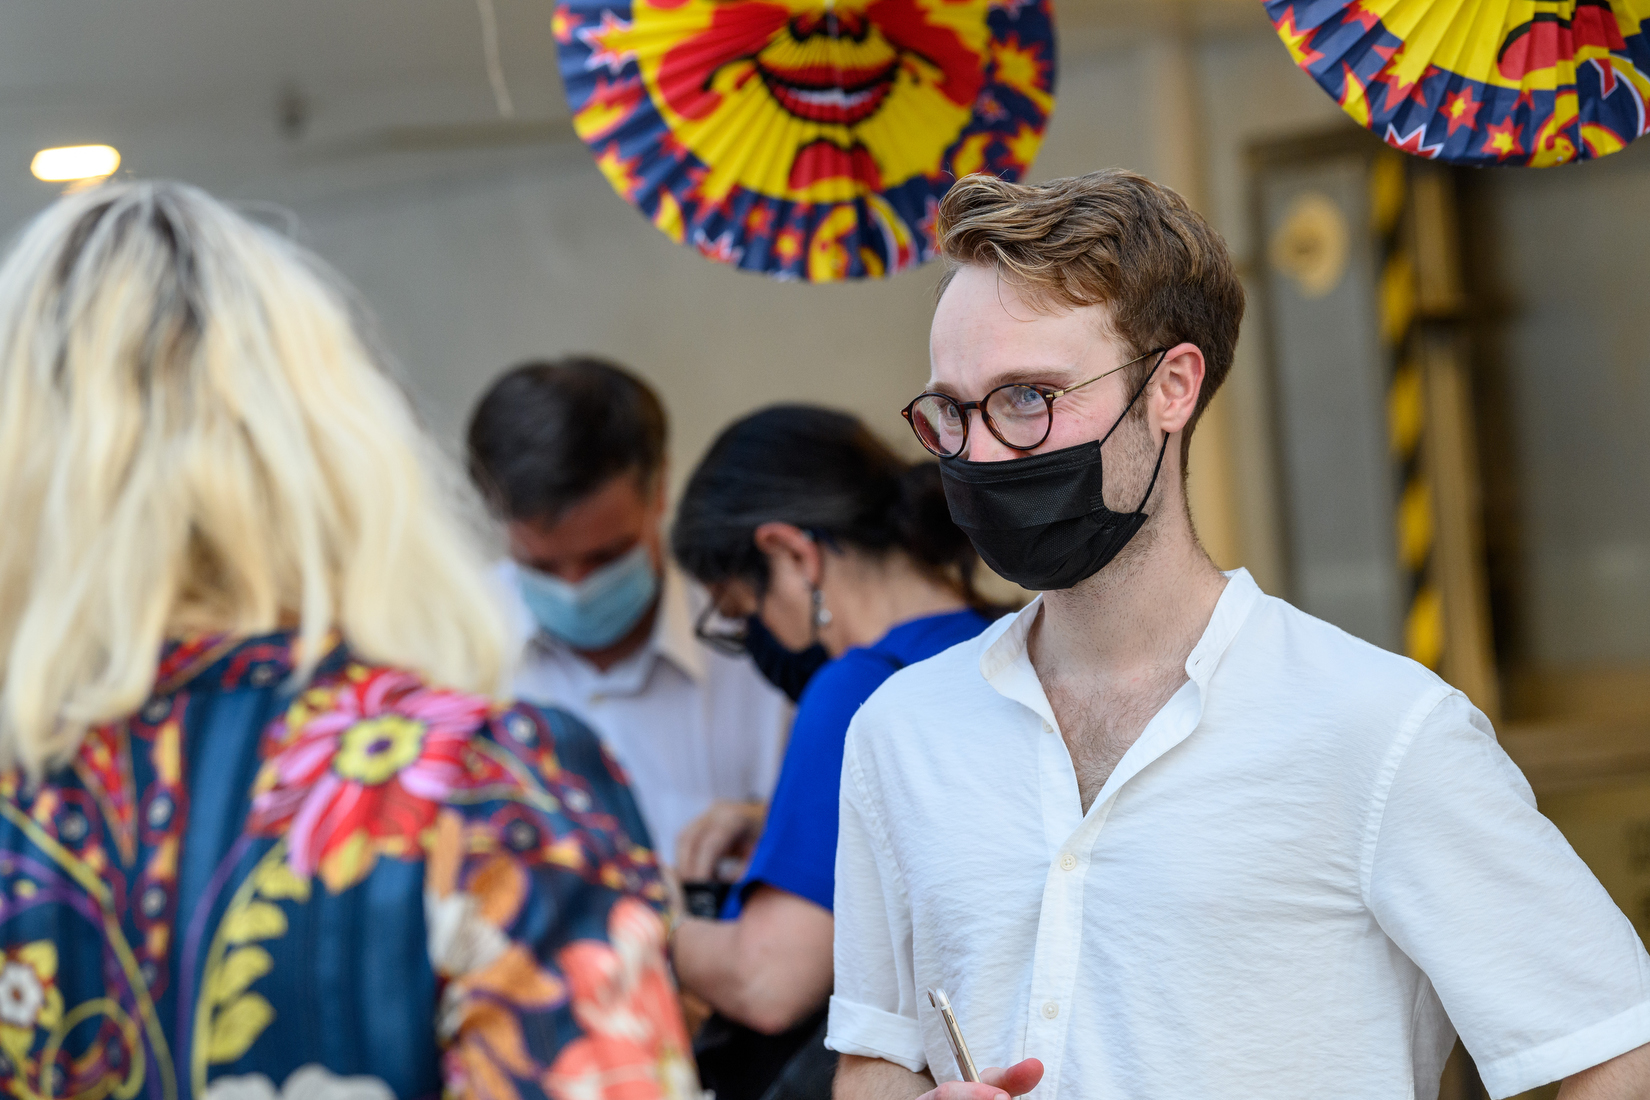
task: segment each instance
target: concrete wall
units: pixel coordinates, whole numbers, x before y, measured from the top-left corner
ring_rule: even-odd
[[[937,268],[930,266],[877,283],[822,286],[782,284],[716,265],[669,241],[611,192],[580,146],[486,154],[481,164],[432,177],[292,202],[310,241],[358,285],[376,310],[436,430],[455,441],[475,395],[502,366],[525,357],[578,350],[601,352],[631,365],[660,387],[673,416],[673,459],[678,479],[727,420],[772,401],[807,399],[850,408],[902,446],[910,441],[897,412],[927,377],[926,338]],[[1340,115],[1262,30],[1194,42],[1189,52],[1154,36],[1063,60],[1058,107],[1034,174],[1046,179],[1114,165],[1133,168],[1181,186],[1216,222],[1242,257],[1249,252],[1243,149],[1255,136],[1299,125],[1334,124]],[[1194,508],[1205,540],[1222,565],[1248,564],[1275,591],[1282,586],[1257,310],[1227,389],[1201,429],[1192,464]],[[1192,83],[1192,103],[1209,121],[1152,114],[1150,92],[1168,57],[1209,68]]]
[[[876,283],[824,286],[782,284],[716,265],[667,240],[611,191],[584,148],[570,138],[509,145],[526,132],[499,126],[500,143],[463,144],[486,129],[407,131],[405,124],[489,116],[486,83],[432,66],[415,79],[367,68],[351,82],[316,75],[305,84],[314,113],[300,141],[281,137],[273,123],[272,72],[255,93],[213,94],[202,88],[155,110],[157,92],[128,102],[96,84],[79,99],[16,95],[0,102],[0,142],[21,150],[76,140],[111,140],[136,175],[185,177],[285,223],[359,286],[435,432],[455,447],[470,406],[491,376],[521,358],[590,350],[627,362],[659,386],[674,418],[672,456],[678,481],[720,426],[750,409],[779,400],[821,401],[853,409],[902,447],[910,443],[898,411],[927,376],[926,335],[937,268],[931,266]],[[1242,149],[1257,135],[1339,119],[1338,111],[1290,61],[1257,9],[1247,6],[1213,28],[1099,24],[1079,14],[1063,27],[1058,106],[1034,174],[1043,179],[1112,165],[1134,168],[1179,187],[1212,217],[1242,257],[1249,251]],[[1250,334],[1226,392],[1202,427],[1192,460],[1194,509],[1211,550],[1223,565],[1249,564],[1269,588],[1281,585],[1262,371]],[[537,60],[511,67],[512,93],[536,118],[566,115],[542,66],[550,43],[537,39],[510,47]],[[31,182],[0,193],[0,217],[14,222],[51,197],[52,189]],[[450,35],[474,33],[451,9],[420,0],[414,12]],[[190,64],[144,23],[127,28],[164,65]],[[227,21],[217,34],[273,34],[269,28]],[[233,5],[202,18],[251,20],[252,9]],[[399,140],[383,125],[363,139],[367,119],[404,125]],[[365,33],[351,22],[337,36]]]

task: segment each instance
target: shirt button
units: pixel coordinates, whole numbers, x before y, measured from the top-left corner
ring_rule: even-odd
[[[1047,733],[1053,733],[1053,726],[1045,720],[1042,724],[1043,731]]]
[[[1059,863],[1060,867],[1066,871],[1072,871],[1077,865],[1077,858],[1069,852],[1061,856]]]
[[[1052,1020],[1058,1015],[1059,1009],[1058,1004],[1053,1001],[1047,1001],[1042,1007],[1042,1015],[1046,1018]]]

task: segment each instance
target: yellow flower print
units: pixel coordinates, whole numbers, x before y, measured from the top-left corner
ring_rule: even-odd
[[[0,1048],[18,1065],[23,1064],[35,1043],[37,1028],[51,1029],[57,1026],[63,1015],[63,999],[55,981],[58,965],[57,949],[52,941],[37,941],[0,953],[0,1018]]]
[[[333,768],[340,776],[370,786],[380,785],[418,760],[427,727],[424,723],[402,715],[388,714],[361,721],[345,730],[340,738]]]

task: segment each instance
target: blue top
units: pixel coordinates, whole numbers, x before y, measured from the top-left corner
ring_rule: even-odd
[[[872,646],[849,650],[820,669],[803,692],[764,829],[745,876],[731,894],[723,912],[724,919],[736,919],[753,886],[763,882],[812,901],[829,911],[833,908],[835,852],[838,832],[840,778],[848,725],[860,706],[895,672],[978,635],[990,622],[984,615],[970,609],[916,619],[898,625]]]
[[[692,1065],[663,955],[662,890],[637,810],[619,772],[587,728],[559,711],[499,706],[335,649],[297,691],[293,637],[283,633],[254,639],[192,638],[165,648],[153,695],[130,716],[89,730],[71,766],[33,783],[14,769],[0,770],[0,1096],[121,1096],[157,1100],[204,1100],[222,1077],[241,1077],[237,1094],[332,1095],[338,1078],[375,1079],[377,1092],[403,1100],[480,1095],[679,1096],[661,1067]]]

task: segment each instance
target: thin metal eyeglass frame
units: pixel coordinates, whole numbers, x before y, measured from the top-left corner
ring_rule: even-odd
[[[1049,391],[1025,382],[1011,382],[994,388],[978,401],[961,402],[946,394],[929,391],[920,394],[901,410],[901,415],[905,418],[924,449],[939,458],[953,458],[963,453],[966,448],[971,419],[968,411],[977,409],[988,431],[1005,446],[1018,451],[1029,452],[1045,442],[1052,430],[1054,400],[1118,372],[1153,355],[1168,350],[1165,348],[1156,348],[1085,381],[1057,390]],[[1044,434],[1034,443],[1025,445],[1012,443],[999,431],[985,407],[998,391],[1024,386],[1040,394],[1045,401],[1046,417]],[[934,397],[949,402],[957,407],[964,426],[958,447],[949,453],[936,450],[925,441],[915,422],[913,411],[916,404],[928,397]]]
[[[701,642],[722,653],[734,656],[742,656],[746,653],[745,645],[748,635],[748,630],[727,631],[713,631],[709,629],[709,623],[718,613],[716,602],[712,599],[697,617],[694,627],[694,636]]]

